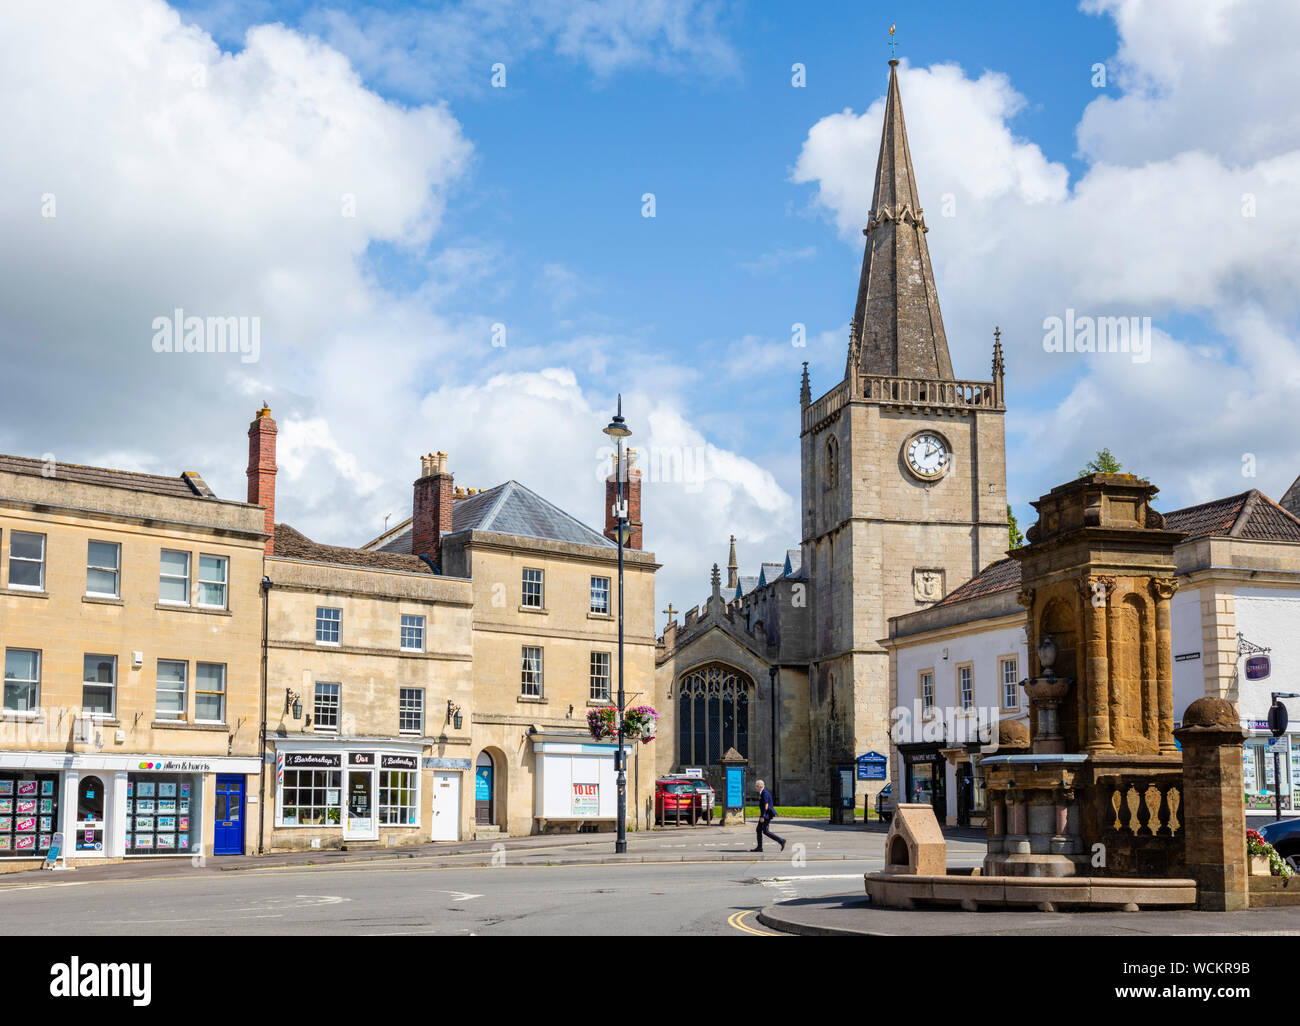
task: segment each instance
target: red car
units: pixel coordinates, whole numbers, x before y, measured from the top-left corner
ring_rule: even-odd
[[[655,781],[655,822],[657,826],[668,822],[677,823],[680,815],[680,821],[688,823],[700,817],[696,809],[698,800],[695,782],[684,778],[664,778]]]

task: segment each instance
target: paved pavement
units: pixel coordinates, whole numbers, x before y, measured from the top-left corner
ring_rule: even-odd
[[[1173,935],[1300,936],[1300,908],[1266,908],[1236,913],[1169,911],[1043,913],[1034,911],[974,912],[935,910],[902,911],[872,907],[860,888],[849,893],[797,898],[765,906],[756,918],[764,925],[784,932],[817,936],[874,936],[933,935],[958,936],[1073,935],[1141,936],[1146,935]]]

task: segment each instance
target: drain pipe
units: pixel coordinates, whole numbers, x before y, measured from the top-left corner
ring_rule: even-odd
[[[777,713],[776,690],[779,673],[779,667],[771,667],[769,671],[771,742],[771,768],[772,784],[775,806],[775,795],[779,794],[779,779],[777,773]]]
[[[264,576],[261,581],[263,604],[262,656],[261,661],[261,708],[258,757],[260,765],[259,780],[259,806],[258,855],[265,854],[264,840],[265,824],[266,769],[266,728],[268,697],[268,636],[269,614],[269,594],[273,584],[269,577]]]

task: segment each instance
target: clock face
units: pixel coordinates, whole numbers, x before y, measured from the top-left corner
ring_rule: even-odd
[[[909,471],[922,480],[934,480],[942,476],[947,470],[951,457],[950,449],[946,440],[935,431],[921,431],[911,437],[904,445],[904,458]]]

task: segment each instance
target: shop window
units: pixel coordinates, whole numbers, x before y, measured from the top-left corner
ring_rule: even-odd
[[[199,827],[202,787],[202,776],[141,773],[129,774],[127,784],[125,854],[138,855],[198,853],[201,846],[201,831]]]
[[[314,705],[315,729],[319,731],[336,732],[339,727],[339,717],[341,702],[341,683],[322,683],[318,682],[315,687],[315,701]]]
[[[25,712],[38,710],[41,654],[39,650],[7,649],[5,653],[3,707],[7,711]]]
[[[12,531],[10,537],[9,587],[33,590],[44,590],[45,550],[46,535],[40,534]]]
[[[0,857],[39,857],[50,848],[53,833],[60,828],[60,788],[58,775],[27,772],[0,772]]]
[[[156,688],[156,707],[155,718],[159,721],[184,721],[186,717],[188,682],[187,678],[188,664],[181,661],[159,660],[157,665]]]
[[[115,711],[116,667],[117,663],[116,656],[88,654],[84,656],[84,666],[82,708],[86,713],[111,717]]]
[[[119,594],[120,544],[90,541],[88,545],[86,594],[92,596],[118,598]]]
[[[341,772],[337,770],[299,769],[285,769],[281,792],[281,806],[280,826],[297,826],[316,825],[339,826],[341,822],[340,800],[341,788]]]
[[[188,605],[190,601],[190,553],[163,549],[161,553],[159,602],[163,604]]]
[[[409,771],[381,770],[379,774],[379,820],[381,825],[400,826],[417,826],[418,801],[415,773]]]

